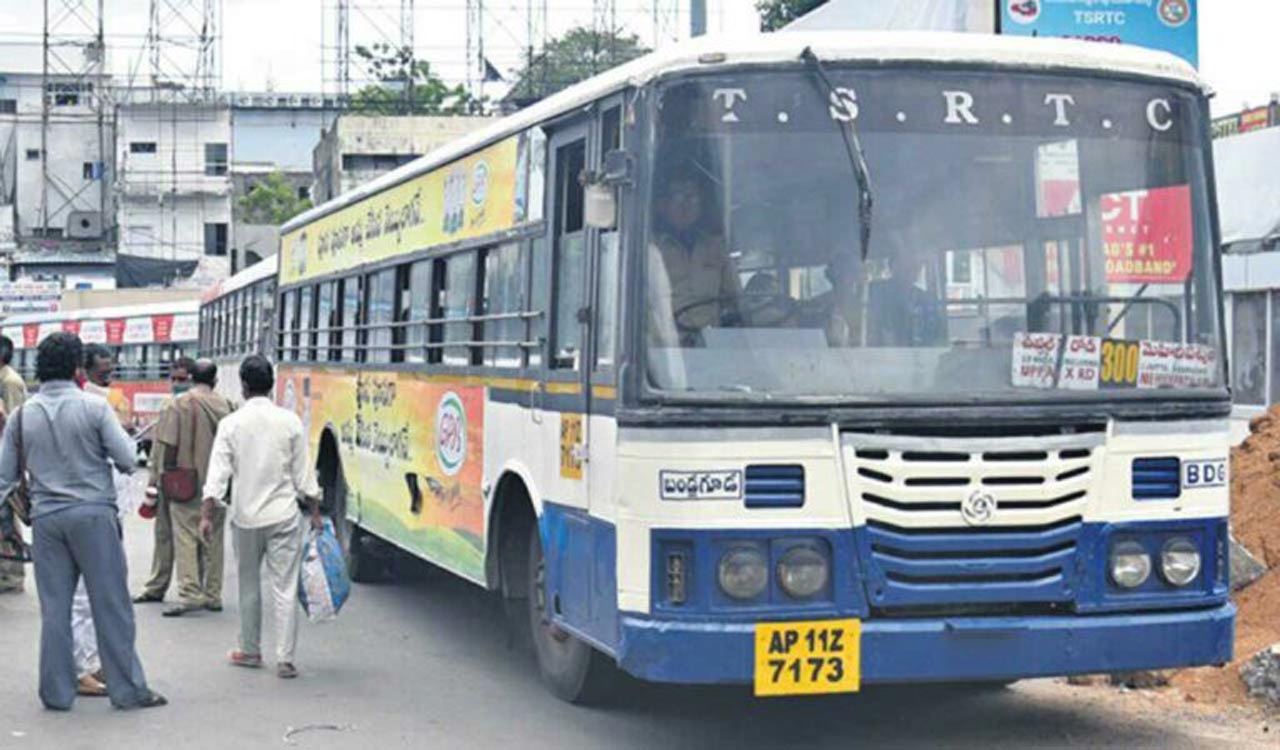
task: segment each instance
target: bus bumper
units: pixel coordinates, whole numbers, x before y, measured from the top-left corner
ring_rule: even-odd
[[[1236,608],[1231,602],[1211,609],[1153,613],[1028,617],[952,617],[909,619],[869,619],[862,622],[861,657],[863,683],[1005,680],[1045,676],[1223,664],[1231,659]],[[754,634],[753,623],[712,623],[654,619],[638,615],[622,615],[617,659],[622,669],[644,680],[675,683],[739,683],[752,681]]]

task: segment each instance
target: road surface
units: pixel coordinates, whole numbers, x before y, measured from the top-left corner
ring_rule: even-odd
[[[43,711],[35,694],[38,613],[35,593],[0,597],[0,748],[234,748],[499,748],[733,748],[970,747],[995,748],[1116,746],[1165,748],[1278,747],[1280,721],[1271,732],[1256,714],[1212,712],[1147,693],[1071,687],[1054,680],[1027,681],[1008,689],[982,692],[915,688],[873,689],[860,695],[800,700],[753,700],[746,689],[631,686],[615,706],[585,709],[562,704],[541,689],[529,654],[510,645],[497,600],[474,587],[426,567],[395,583],[359,586],[337,622],[318,626],[303,622],[297,661],[303,675],[292,682],[278,680],[272,671],[231,668],[222,661],[236,634],[234,565],[228,565],[227,610],[175,619],[162,619],[160,605],[138,606],[140,652],[151,683],[171,699],[169,707],[139,712],[115,712],[104,699],[80,699],[71,713]],[[132,582],[136,591],[150,564],[151,526],[135,517],[126,524]]]

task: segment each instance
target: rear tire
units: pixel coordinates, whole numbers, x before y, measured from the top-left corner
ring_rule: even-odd
[[[385,579],[387,572],[387,562],[373,555],[369,549],[372,539],[347,516],[347,503],[348,489],[340,463],[333,471],[332,480],[324,486],[324,507],[331,509],[335,530],[344,553],[344,559],[350,580],[359,583],[370,583]]]
[[[591,646],[555,625],[551,620],[545,577],[545,564],[538,527],[536,523],[531,527],[528,545],[528,608],[530,629],[541,678],[555,696],[567,702],[577,704],[595,704],[605,701],[614,691],[618,681],[617,669],[606,657]]]

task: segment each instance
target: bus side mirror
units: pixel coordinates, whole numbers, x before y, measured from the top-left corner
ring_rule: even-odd
[[[585,185],[584,190],[584,219],[587,226],[606,231],[615,229],[617,221],[617,205],[615,188],[599,182],[595,182]]]

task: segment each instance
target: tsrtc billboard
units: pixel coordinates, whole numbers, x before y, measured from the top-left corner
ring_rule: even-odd
[[[1000,30],[1002,34],[1030,36],[1061,37],[1093,41],[1131,44],[1171,52],[1198,67],[1198,46],[1196,0],[1000,0]]]

